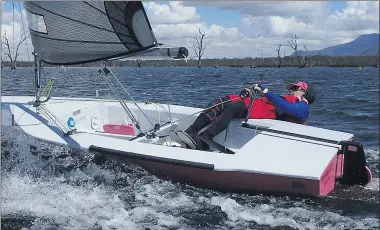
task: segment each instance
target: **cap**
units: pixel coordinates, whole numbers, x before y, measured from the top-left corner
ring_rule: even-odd
[[[295,86],[301,87],[301,88],[305,90],[305,94],[303,96],[308,102],[309,105],[313,103],[316,99],[316,93],[314,89],[309,83],[305,82],[298,82],[296,83],[288,83],[286,87],[286,89],[290,90]]]
[[[303,91],[307,91],[308,87],[308,84],[305,82],[298,82],[296,83],[288,83],[286,87],[286,89],[291,90],[294,86],[298,86],[302,88],[303,89],[305,90]]]

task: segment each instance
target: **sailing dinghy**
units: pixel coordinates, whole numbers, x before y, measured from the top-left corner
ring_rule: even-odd
[[[325,196],[332,192],[338,184],[365,185],[371,182],[371,173],[367,166],[362,144],[353,141],[353,134],[275,120],[251,120],[236,119],[231,122],[227,130],[216,136],[212,142],[213,151],[202,151],[182,148],[180,144],[170,138],[170,132],[177,130],[185,130],[203,109],[176,105],[136,102],[132,100],[124,100],[117,91],[115,85],[122,84],[107,66],[100,67],[98,73],[106,80],[117,99],[111,100],[102,99],[50,97],[53,81],[42,87],[40,80],[41,62],[59,65],[86,63],[119,58],[144,55],[179,59],[186,58],[188,54],[186,48],[163,48],[157,42],[141,2],[112,1],[98,2],[33,2],[25,2],[29,28],[34,48],[35,68],[35,96],[2,96],[2,125],[17,125],[27,134],[42,140],[74,148],[87,149],[123,162],[136,164],[160,177],[208,188],[247,192],[263,192],[312,196]]]

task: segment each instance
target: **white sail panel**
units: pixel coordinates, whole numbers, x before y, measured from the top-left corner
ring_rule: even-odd
[[[47,33],[46,25],[44,19],[44,17],[40,15],[37,15],[27,11],[27,17],[29,28],[34,31],[42,33]]]

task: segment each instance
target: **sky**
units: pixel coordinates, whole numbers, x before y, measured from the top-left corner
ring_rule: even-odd
[[[289,38],[295,34],[299,37],[298,43],[300,48],[306,46],[309,51],[322,49],[329,46],[350,42],[362,34],[379,33],[379,1],[373,1],[264,1],[205,1],[158,1],[152,2],[144,1],[144,6],[158,42],[174,46],[185,46],[189,51],[190,58],[194,58],[195,54],[192,48],[194,41],[194,37],[199,37],[198,28],[202,29],[205,33],[204,42],[206,46],[203,58],[221,58],[268,57],[277,55],[276,50],[281,43],[281,55],[289,55],[293,52],[288,45]],[[22,3],[15,1],[15,22],[13,26],[12,2],[2,2],[2,34],[5,30],[11,44],[13,40],[13,30],[15,43],[19,40],[23,21],[28,34],[26,17],[21,18],[20,9],[23,10]],[[29,38],[20,48],[20,60],[33,60],[32,55],[26,52],[33,50],[31,42]]]

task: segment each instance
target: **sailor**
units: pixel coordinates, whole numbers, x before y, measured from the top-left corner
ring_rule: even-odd
[[[197,136],[201,135],[207,139],[211,139],[227,128],[230,122],[234,118],[246,118],[252,100],[254,100],[252,107],[247,118],[254,119],[276,119],[301,124],[305,124],[309,114],[309,105],[315,101],[316,97],[314,89],[306,82],[288,83],[286,87],[289,91],[289,94],[281,96],[275,94],[271,92],[267,88],[260,84],[256,84],[241,91],[239,95],[233,94],[213,100],[211,104],[212,108],[206,110],[201,113],[194,122],[185,132],[186,136],[180,139],[189,147],[193,149],[206,150],[210,147]],[[263,96],[262,98],[250,99],[254,90]],[[207,126],[205,130],[200,133],[199,132]]]

